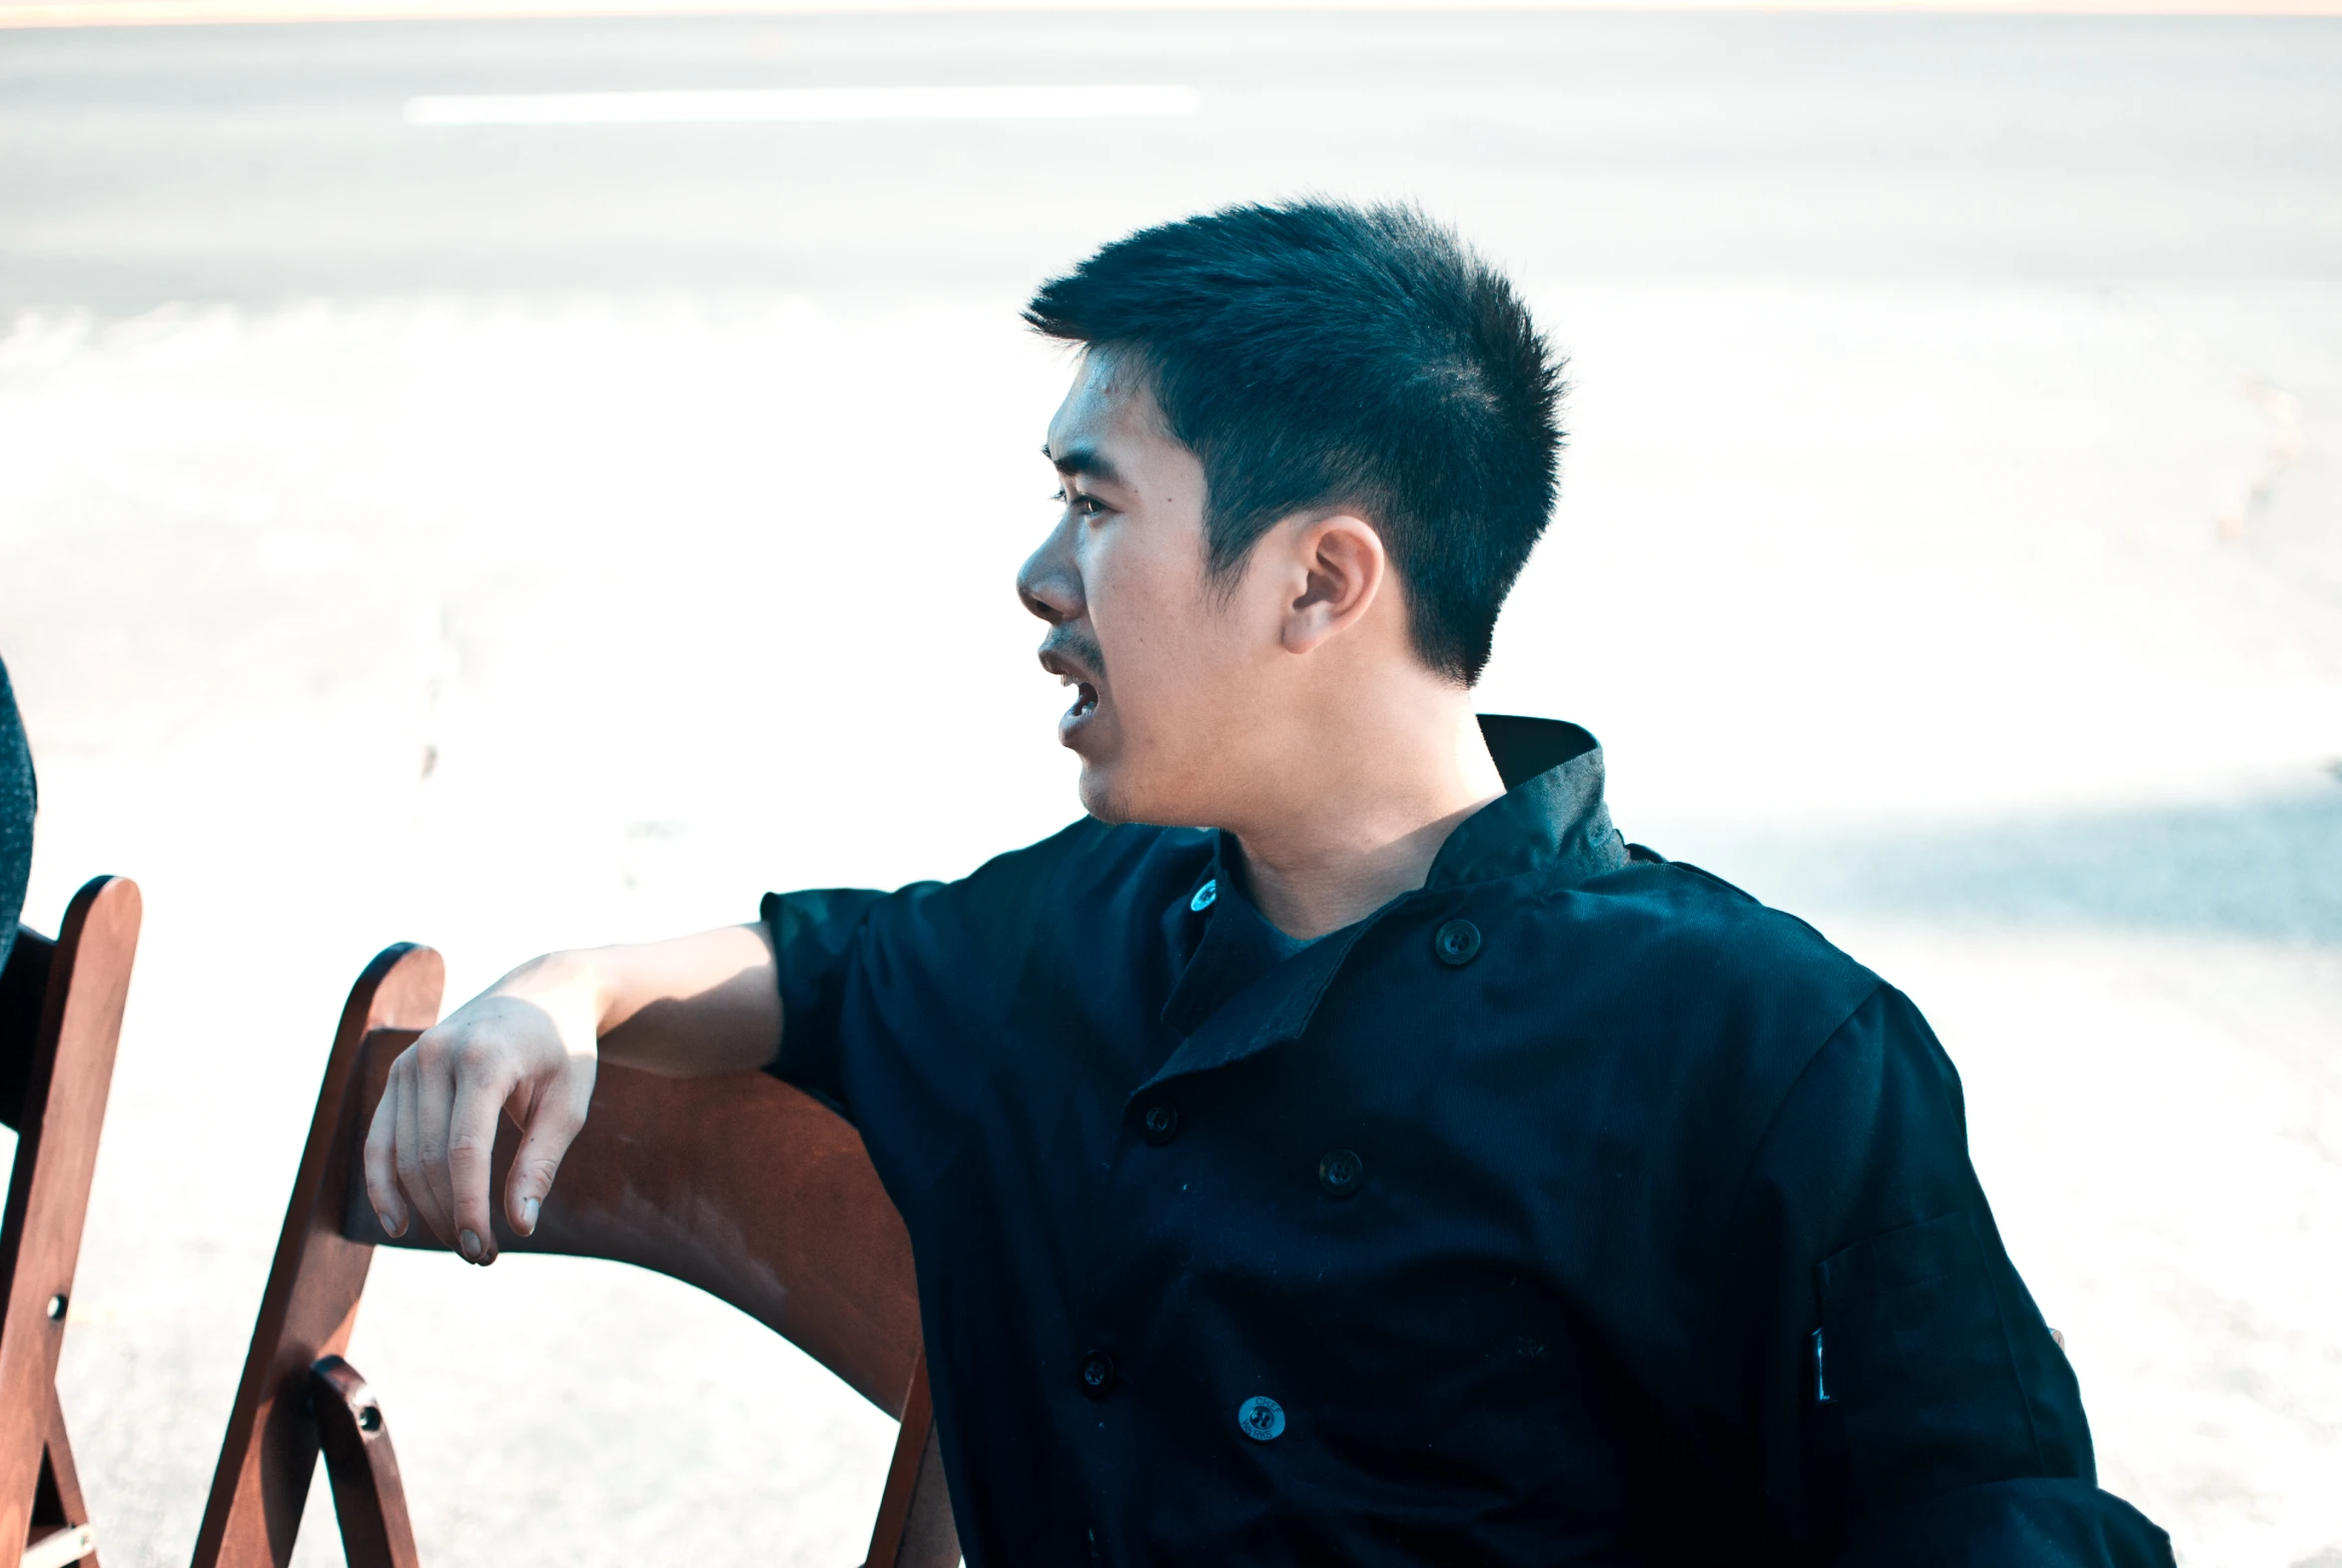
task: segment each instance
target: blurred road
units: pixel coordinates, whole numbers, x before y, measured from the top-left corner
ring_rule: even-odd
[[[1456,215],[1500,255],[1578,276],[1997,278],[2095,284],[2118,278],[2331,278],[2342,252],[2335,21],[1934,16],[1139,15],[927,17],[68,31],[0,39],[2,299],[122,308],[197,297],[255,303],[426,290],[725,289],[1016,297],[1038,265],[1079,255],[1099,236],[1230,196],[1330,186],[1419,196]],[[1137,80],[1192,83],[1209,105],[1195,121],[1103,125],[633,127],[416,133],[394,111],[408,95],[724,87]]]
[[[2014,1254],[2084,1379],[2105,1481],[2172,1528],[2190,1565],[2342,1567],[2342,21],[1788,16],[1132,14],[0,32],[0,634],[44,772],[36,923],[98,870],[138,876],[151,910],[68,1344],[65,1393],[111,1565],[184,1562],[340,994],[376,947],[413,937],[448,953],[453,1002],[529,952],[751,918],[762,888],[954,875],[1075,810],[1010,574],[1048,515],[1036,443],[1065,372],[1013,322],[1031,284],[1129,227],[1229,200],[1312,191],[1418,198],[1514,270],[1573,359],[1573,443],[1560,519],[1502,626],[1486,705],[1578,717],[1605,738],[1626,831],[1809,917],[1926,1007],[1966,1076],[1973,1146]],[[352,1354],[386,1397],[429,1561],[858,1561],[891,1427],[729,1309],[613,1267],[382,1258]],[[943,84],[1185,84],[1202,96],[1194,117],[1132,121],[515,127],[407,125],[413,95]],[[321,1491],[303,1560],[335,1560]]]

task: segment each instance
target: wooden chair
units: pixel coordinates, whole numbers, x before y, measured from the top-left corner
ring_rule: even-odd
[[[78,891],[55,942],[20,928],[0,980],[0,1119],[19,1134],[0,1244],[0,1543],[16,1543],[23,1568],[56,1568],[85,1559],[96,1568],[95,1538],[54,1384],[142,912],[139,890],[129,879],[99,877]]]
[[[812,1099],[761,1074],[675,1081],[603,1065],[586,1125],[565,1159],[534,1235],[522,1239],[503,1227],[501,1186],[518,1135],[506,1119],[495,1154],[497,1238],[501,1250],[614,1258],[670,1274],[724,1298],[795,1342],[902,1423],[867,1559],[870,1568],[949,1568],[960,1556],[932,1425],[908,1237],[852,1127]],[[391,1440],[376,1395],[343,1357],[376,1245],[435,1245],[417,1219],[401,1243],[384,1235],[366,1198],[361,1161],[365,1134],[394,1057],[437,1018],[443,965],[432,950],[403,944],[381,953],[353,989],[333,1049],[200,1533],[194,1568],[282,1568],[288,1564],[322,1446],[350,1568],[415,1568],[417,1560]]]

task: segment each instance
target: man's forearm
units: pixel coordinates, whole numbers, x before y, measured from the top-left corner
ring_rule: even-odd
[[[549,954],[516,969],[494,988],[497,993],[526,999],[551,1010],[576,1010],[592,1020],[602,1060],[667,1076],[692,1077],[758,1069],[773,1060],[780,1040],[782,1017],[770,939],[761,924],[722,928],[668,941]]]
[[[778,1050],[782,1017],[772,947],[761,925],[725,928],[667,942],[550,954],[524,964],[427,1031],[396,1059],[368,1135],[365,1158],[368,1194],[389,1234],[404,1234],[411,1207],[437,1236],[474,1263],[491,1263],[497,1253],[490,1213],[490,1158],[499,1111],[509,1113],[523,1131],[505,1186],[505,1219],[518,1233],[530,1234],[569,1144],[586,1121],[599,1061],[681,1078],[751,1071],[768,1064]]]

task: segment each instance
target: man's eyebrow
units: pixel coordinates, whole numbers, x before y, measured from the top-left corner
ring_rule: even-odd
[[[1060,473],[1066,475],[1083,474],[1110,484],[1121,484],[1125,482],[1118,470],[1093,445],[1073,445],[1062,453],[1056,452],[1045,442],[1041,448],[1043,455],[1051,460]]]

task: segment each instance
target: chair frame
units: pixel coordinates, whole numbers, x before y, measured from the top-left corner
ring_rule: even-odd
[[[96,1541],[55,1383],[142,915],[140,890],[128,879],[100,876],[78,890],[55,942],[20,927],[0,983],[0,1036],[8,1039],[6,1082],[0,1085],[0,1119],[18,1128],[18,1142],[0,1238],[0,1542],[21,1542],[22,1568],[53,1568],[84,1561],[97,1568]]]
[[[508,1118],[499,1127],[492,1197],[499,1250],[593,1256],[632,1262],[701,1286],[792,1339],[901,1423],[865,1568],[950,1568],[960,1556],[931,1416],[908,1239],[852,1128],[813,1100],[761,1074],[702,1080],[669,1080],[603,1064],[589,1114],[530,1237],[513,1235],[502,1221],[501,1185],[518,1138]],[[401,943],[379,954],[354,987],[337,1034],[197,1543],[193,1568],[288,1568],[318,1459],[324,1454],[350,1568],[418,1568],[400,1475],[379,1398],[344,1357],[375,1246],[439,1247],[417,1221],[401,1239],[384,1235],[364,1193],[363,1139],[394,1058],[437,1018],[444,967],[431,949]]]

